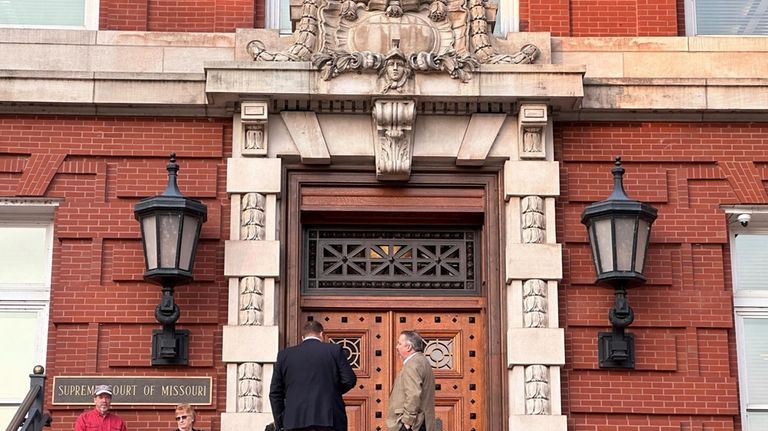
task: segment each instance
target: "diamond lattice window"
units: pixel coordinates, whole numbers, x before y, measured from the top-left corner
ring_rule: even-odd
[[[307,293],[329,293],[335,291],[350,293],[355,290],[359,293],[372,293],[379,290],[410,291],[439,291],[443,294],[475,293],[477,289],[476,272],[478,232],[471,230],[357,230],[321,227],[305,230],[306,252],[304,286]]]

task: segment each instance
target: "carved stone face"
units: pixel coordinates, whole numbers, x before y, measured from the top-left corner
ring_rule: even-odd
[[[389,60],[386,66],[386,77],[392,81],[399,81],[405,76],[406,72],[405,62],[398,58],[394,58]]]

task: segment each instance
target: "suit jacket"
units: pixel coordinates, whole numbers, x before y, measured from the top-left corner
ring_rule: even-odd
[[[331,427],[337,431],[347,431],[347,418],[342,395],[356,385],[356,377],[342,348],[338,345],[309,338],[298,345],[279,352],[272,377],[269,396],[276,429],[291,429],[315,426]]]
[[[387,425],[389,431],[399,431],[401,424],[409,425],[415,431],[424,423],[427,431],[435,431],[435,380],[431,365],[423,353],[415,353],[404,365],[396,379],[389,399]]]

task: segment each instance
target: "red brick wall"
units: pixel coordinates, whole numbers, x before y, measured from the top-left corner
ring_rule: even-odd
[[[541,32],[549,32],[554,36],[592,37],[597,36],[676,36],[678,32],[678,21],[677,0],[520,0],[520,27],[522,31]]]
[[[223,240],[227,238],[229,209],[225,185],[225,159],[230,156],[231,120],[98,117],[0,116],[0,196],[41,196],[63,199],[56,213],[47,367],[47,376],[150,376],[189,375],[213,377],[213,406],[202,408],[202,417],[197,424],[205,429],[218,429],[219,413],[225,409],[225,368],[221,362],[221,328],[227,321],[227,283],[223,275]],[[143,265],[139,227],[133,216],[132,207],[140,198],[161,193],[168,177],[165,167],[170,152],[176,152],[180,166],[179,185],[185,195],[202,200],[208,207],[208,221],[204,224],[194,271],[196,282],[176,288],[176,300],[183,311],[177,327],[190,329],[190,365],[185,367],[150,368],[151,331],[160,327],[154,317],[155,306],[159,303],[160,288],[142,281]],[[119,407],[117,412],[126,419],[132,431],[156,431],[175,427],[171,407]],[[52,430],[70,430],[83,407],[47,405],[54,417]],[[46,398],[50,404],[51,379],[49,377]]]
[[[191,32],[233,32],[238,28],[254,28],[256,16],[255,0],[100,0],[100,30]],[[262,8],[260,25],[263,25],[263,6]]]
[[[561,321],[566,331],[566,365],[562,376],[564,412],[569,415],[569,430],[581,431],[700,430],[736,430],[740,429],[727,222],[719,204],[768,204],[765,185],[768,180],[768,124],[602,123],[558,123],[555,127],[555,158],[561,161],[561,197],[558,202],[558,240],[564,244],[564,279],[560,286]],[[613,301],[612,290],[594,286],[594,270],[580,213],[587,204],[607,198],[612,186],[610,171],[615,154],[624,158],[626,192],[633,198],[653,204],[660,212],[653,229],[646,273],[648,284],[629,291],[629,300],[637,315],[629,331],[636,335],[638,365],[634,371],[600,370],[597,366],[596,333],[611,329],[606,315]]]

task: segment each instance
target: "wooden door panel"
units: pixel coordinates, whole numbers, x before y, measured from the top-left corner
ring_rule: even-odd
[[[430,310],[416,312],[406,312],[396,313],[394,333],[398,334],[403,330],[417,330],[427,343],[425,354],[432,362],[436,381],[436,407],[438,418],[443,422],[443,431],[479,431],[484,429],[485,390],[484,375],[484,337],[485,329],[479,313]],[[397,373],[403,365],[399,360],[396,366]]]
[[[384,431],[388,399],[394,379],[402,367],[402,360],[398,356],[395,346],[397,335],[404,330],[416,330],[422,335],[427,343],[425,354],[432,362],[436,380],[436,413],[441,422],[443,431],[483,431],[485,402],[484,367],[482,363],[484,344],[484,330],[480,313],[435,310],[407,311],[375,310],[334,310],[302,311],[302,321],[312,319],[320,321],[324,325],[326,340],[340,344],[345,349],[358,379],[357,385],[345,395],[350,431]]]

